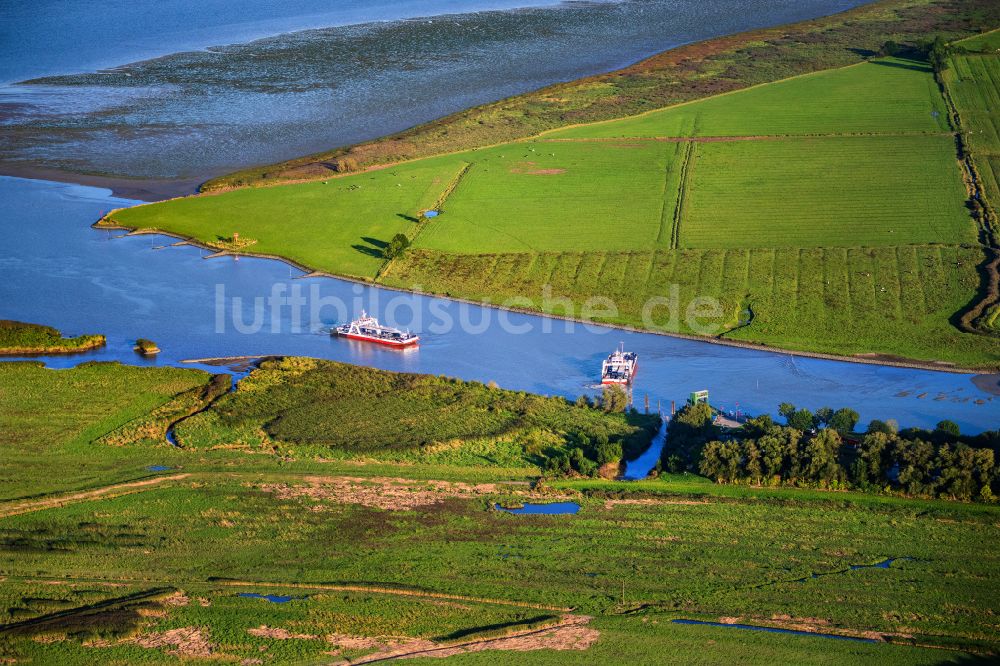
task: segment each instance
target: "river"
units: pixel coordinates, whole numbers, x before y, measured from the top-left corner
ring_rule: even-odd
[[[109,344],[105,349],[81,355],[44,359],[51,366],[62,367],[88,360],[117,360],[137,364],[174,364],[186,359],[249,355],[304,355],[394,370],[448,375],[470,380],[493,381],[506,388],[571,397],[585,393],[596,394],[601,360],[621,341],[641,359],[634,392],[640,410],[647,394],[653,410],[658,403],[668,412],[671,399],[680,402],[693,390],[708,389],[714,405],[757,413],[774,412],[782,400],[807,408],[853,406],[863,420],[896,418],[902,425],[929,427],[948,417],[970,433],[998,427],[1000,400],[977,389],[967,375],[805,358],[579,324],[566,322],[391,291],[325,278],[296,279],[301,273],[278,261],[248,258],[204,259],[205,251],[189,246],[173,246],[174,239],[161,236],[130,236],[89,228],[102,211],[131,202],[111,197],[109,190],[0,176],[0,199],[7,203],[0,224],[5,241],[0,260],[0,301],[3,317],[54,325],[68,334],[105,333]],[[329,303],[341,302],[350,314],[364,306],[381,316],[395,307],[400,326],[419,320],[420,348],[403,352],[332,338],[326,331],[294,330],[291,309],[266,311],[268,323],[255,333],[241,333],[233,322],[234,296],[246,303],[271,295],[274,288],[298,289],[315,302],[312,292]],[[142,359],[131,350],[136,337],[152,338],[164,351],[154,359]],[[319,310],[320,324],[327,327],[345,315],[330,304]],[[470,323],[437,333],[430,330],[444,315]],[[216,304],[220,289],[225,291],[220,332]],[[248,307],[239,320],[245,323],[253,319]],[[513,327],[531,329],[521,333],[506,332]]]

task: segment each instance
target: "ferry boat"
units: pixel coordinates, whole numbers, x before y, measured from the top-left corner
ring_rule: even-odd
[[[352,339],[372,342],[394,347],[405,347],[417,344],[419,340],[418,335],[408,332],[404,332],[398,329],[381,325],[375,317],[370,316],[363,310],[360,318],[349,323],[335,327],[333,334]]]
[[[624,343],[621,343],[620,347],[610,354],[602,363],[602,384],[613,384],[626,385],[631,383],[638,369],[637,353],[631,352],[624,352]]]

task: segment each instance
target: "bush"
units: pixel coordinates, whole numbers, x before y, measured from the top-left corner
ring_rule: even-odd
[[[154,353],[160,351],[156,343],[148,339],[142,338],[138,338],[135,346],[138,351],[145,354]]]
[[[357,160],[351,157],[344,156],[333,161],[333,169],[339,173],[348,173],[357,171],[359,167]]]
[[[383,251],[383,254],[386,259],[392,259],[401,256],[405,250],[410,245],[410,241],[408,237],[401,233],[397,233]]]

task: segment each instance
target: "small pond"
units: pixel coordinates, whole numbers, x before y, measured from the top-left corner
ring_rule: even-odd
[[[309,598],[306,596],[289,596],[255,593],[238,593],[238,597],[261,599],[274,603],[286,603],[295,600],[299,600]]]
[[[546,515],[569,514],[575,514],[580,510],[580,505],[575,502],[555,502],[553,503],[525,503],[522,507],[514,508],[510,508],[504,507],[499,504],[494,504],[494,509],[514,514],[541,514]]]
[[[164,471],[168,471],[173,469],[172,467],[163,465],[151,465],[147,467],[147,471],[157,472]]]

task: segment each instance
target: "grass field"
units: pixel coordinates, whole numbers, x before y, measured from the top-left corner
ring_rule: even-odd
[[[993,655],[1000,647],[994,616],[1000,587],[996,506],[842,492],[718,485],[688,474],[637,483],[597,479],[550,481],[531,489],[523,472],[497,466],[487,456],[381,464],[369,458],[378,447],[400,446],[389,433],[351,445],[344,422],[359,419],[346,386],[370,393],[391,378],[415,398],[368,417],[376,435],[392,422],[416,433],[432,424],[459,444],[489,440],[493,415],[511,412],[518,401],[557,427],[560,410],[589,410],[590,419],[572,418],[573,426],[623,433],[621,417],[541,398],[433,378],[378,372],[356,379],[340,364],[292,359],[270,362],[209,408],[216,420],[177,430],[182,449],[151,439],[120,437],[130,424],[150,422],[167,405],[208,382],[198,371],[92,364],[59,372],[24,363],[0,364],[0,427],[4,468],[0,520],[0,658],[62,664],[254,660],[283,663],[383,655],[395,650],[418,652],[471,641],[482,651],[452,657],[468,662],[587,663],[634,658],[636,663],[753,663],[781,658],[794,663],[968,663],[970,652]],[[871,644],[673,624],[673,619],[722,620],[874,638]],[[492,510],[493,503],[574,500],[582,507],[577,515],[519,516]],[[299,433],[304,444],[265,450],[240,446],[240,425]],[[442,391],[464,388],[469,396],[460,409],[477,413],[472,401],[487,399],[494,409],[466,421],[450,417]],[[127,474],[165,482],[89,497],[61,492],[119,482]],[[475,643],[519,631],[535,632],[515,645]],[[316,452],[332,440],[342,441],[343,461]],[[309,394],[330,410],[319,414],[300,408]],[[238,595],[247,593],[288,596],[287,604]],[[485,452],[504,460],[504,444],[495,440]],[[151,473],[139,465],[168,464],[173,470]],[[889,559],[899,558],[886,568],[859,568]],[[317,445],[316,418],[328,426]],[[215,441],[196,440],[211,428]]]
[[[669,225],[676,201],[680,143],[622,142],[608,144],[531,142],[514,144],[464,155],[473,165],[444,205],[444,214],[433,220],[419,236],[414,246],[451,252],[491,252],[556,251],[569,248],[584,250],[628,250],[670,245]]]
[[[995,51],[1000,48],[1000,30],[993,30],[979,35],[962,40],[957,42],[969,50],[985,52]]]
[[[415,216],[423,210],[433,207],[439,196],[459,174],[463,166],[457,159],[435,159],[419,164],[355,175],[347,178],[296,185],[280,189],[245,189],[207,197],[177,199],[157,206],[144,206],[116,212],[113,220],[127,226],[162,229],[210,243],[231,237],[236,231],[243,240],[256,240],[246,251],[289,257],[307,266],[353,277],[373,278],[383,262],[382,249],[396,233],[415,234]]]
[[[209,375],[199,371],[170,368],[149,369],[113,364],[86,363],[72,369],[56,371],[44,368],[40,363],[0,362],[0,499],[7,500],[58,491],[76,490],[150,475],[145,467],[158,462],[149,451],[103,446],[95,454],[93,442],[105,434],[143,417],[181,393],[204,386],[209,380]]]
[[[921,63],[892,57],[840,69],[820,72],[649,113],[630,119],[616,120],[558,130],[544,135],[549,138],[765,136],[927,133],[945,133],[949,131],[945,109],[929,66]]]
[[[1000,54],[953,55],[949,60],[951,66],[942,74],[960,117],[966,140],[982,184],[988,205],[995,211],[1000,210]],[[997,31],[977,40],[970,40],[961,44],[970,49],[988,39],[1000,42]]]
[[[975,224],[961,205],[967,194],[957,164],[953,137],[851,137],[695,144],[688,171],[679,235],[680,247],[845,247],[899,245],[923,243],[959,244],[976,242]]]

